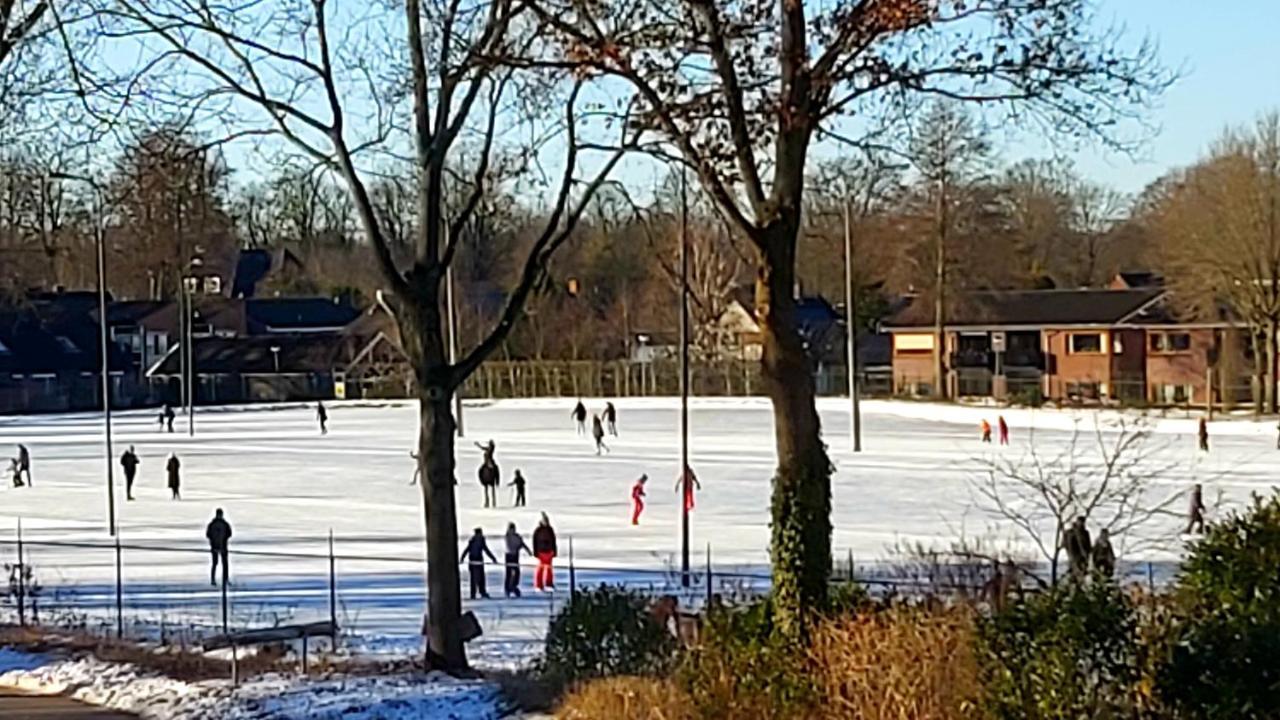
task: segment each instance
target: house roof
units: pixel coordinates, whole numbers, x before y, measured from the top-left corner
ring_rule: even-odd
[[[343,336],[330,333],[308,333],[230,338],[209,337],[195,339],[193,347],[194,365],[198,374],[268,374],[279,373],[327,373],[346,366],[349,341]],[[176,345],[170,352],[148,371],[149,376],[177,375],[181,372],[180,345]]]
[[[134,325],[170,305],[172,301],[156,301],[145,300],[141,301],[129,301],[113,302],[108,305],[107,310],[108,324],[112,326],[127,325]],[[96,308],[93,316],[97,317]]]
[[[360,311],[346,303],[326,298],[271,298],[267,299],[250,299],[245,301],[246,311],[251,333],[300,331],[305,332],[341,328],[359,317]]]
[[[1000,291],[969,292],[958,296],[947,313],[947,326],[997,327],[1020,326],[1106,326],[1120,324],[1164,295],[1164,291],[1159,288],[1109,290],[1089,289]],[[884,321],[883,326],[888,329],[896,329],[933,326],[933,303],[915,301]]]
[[[237,257],[230,295],[233,298],[253,298],[257,292],[258,285],[275,271],[280,271],[287,265],[302,266],[301,262],[295,254],[286,248],[276,250],[258,249],[241,249]]]
[[[85,309],[77,313],[64,305],[39,301],[20,308],[0,309],[0,372],[32,374],[71,372],[97,372],[101,370],[100,328]],[[127,369],[132,363],[131,356],[118,345],[112,342],[109,346],[109,365],[113,371]]]

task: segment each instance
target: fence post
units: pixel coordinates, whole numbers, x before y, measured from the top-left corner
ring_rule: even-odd
[[[713,595],[713,575],[712,564],[711,543],[708,542],[706,548],[706,600],[708,609],[711,608]]]
[[[115,536],[115,544],[116,594],[117,630],[117,634],[118,638],[123,638],[124,632],[122,590],[122,552],[120,538],[120,533],[117,529]]]
[[[227,587],[229,572],[227,567],[229,559],[229,553],[223,556],[223,570],[221,588],[221,607],[222,629],[224,634],[228,634],[228,596]]]
[[[333,630],[331,637],[331,650],[336,651],[337,647],[337,640],[338,636],[336,618],[336,567],[335,560],[333,531],[330,527],[329,534],[329,587],[330,617],[331,627]]]
[[[17,600],[20,626],[25,626],[25,588],[26,580],[25,576],[26,570],[24,559],[24,550],[22,534],[22,525],[20,516],[17,520],[17,563],[16,567],[17,575]]]
[[[848,579],[851,584],[855,582],[854,558],[851,547],[848,550]]]
[[[570,582],[570,600],[572,601],[576,594],[576,571],[574,559],[573,539],[572,534],[569,538],[569,560]]]

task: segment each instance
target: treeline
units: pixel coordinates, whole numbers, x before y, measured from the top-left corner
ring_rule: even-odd
[[[908,292],[930,297],[942,286],[949,302],[963,289],[1101,287],[1120,269],[1145,268],[1163,272],[1189,311],[1205,319],[1229,311],[1259,323],[1258,357],[1274,351],[1280,317],[1280,244],[1277,240],[1280,164],[1280,122],[1272,114],[1253,127],[1225,132],[1202,161],[1170,173],[1133,198],[1084,178],[1064,161],[1037,159],[1003,162],[978,118],[956,105],[936,102],[897,151],[862,152],[823,161],[809,173],[805,222],[799,245],[797,291],[844,304],[844,223],[850,223],[861,326],[871,327],[889,299]],[[90,288],[96,281],[92,242],[98,221],[105,226],[110,290],[117,299],[172,298],[192,262],[229,280],[239,248],[287,249],[302,262],[300,270],[274,276],[262,293],[346,296],[363,305],[372,301],[382,281],[346,190],[326,172],[294,161],[264,171],[231,167],[223,153],[186,129],[164,126],[143,134],[122,151],[100,183],[102,214],[92,184],[59,179],[60,165],[34,152],[11,151],[0,160],[0,288],[13,299],[32,288]],[[673,173],[649,191],[603,189],[552,264],[501,355],[508,358],[590,359],[624,357],[639,332],[661,341],[677,329],[681,182]],[[535,198],[508,188],[491,190],[464,232],[453,271],[463,346],[474,346],[495,321],[524,256],[546,219]],[[691,184],[687,192],[693,342],[710,356],[727,345],[716,322],[734,300],[750,303],[754,248],[735,235]],[[415,180],[389,164],[372,187],[386,233],[402,266],[412,256]]]

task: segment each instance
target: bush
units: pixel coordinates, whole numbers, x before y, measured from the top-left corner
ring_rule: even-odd
[[[621,675],[649,675],[663,673],[668,669],[674,656],[675,642],[669,631],[658,624],[649,613],[646,598],[637,593],[602,585],[596,589],[579,592],[552,620],[548,630],[542,670],[547,680],[564,685],[594,678]]]
[[[1236,514],[1211,526],[1183,563],[1174,592],[1174,612],[1164,658],[1156,679],[1158,695],[1179,717],[1215,719],[1275,717],[1280,704],[1280,570],[1280,495],[1274,494],[1267,500],[1256,497],[1253,505],[1245,514]]]
[[[1016,406],[1020,406],[1034,408],[1039,408],[1044,404],[1044,400],[1041,388],[1037,386],[1024,386],[1009,394],[1009,404]]]
[[[805,650],[774,634],[771,602],[764,600],[740,609],[726,609],[708,616],[700,635],[701,645],[686,653],[676,673],[676,681],[688,695],[699,717],[719,720],[804,718],[815,717],[817,704],[814,682],[808,672]]]
[[[600,679],[584,684],[571,693],[557,711],[556,717],[565,720],[694,720],[695,716],[688,697],[669,680],[629,676]]]
[[[831,718],[859,718],[865,720],[946,720],[971,716],[979,691],[978,670],[973,651],[973,623],[969,611],[965,608],[935,611],[899,606],[859,616],[847,616],[824,623],[814,634],[809,654],[811,671],[822,701],[822,715]]]
[[[978,654],[984,688],[982,701],[992,717],[1025,720],[1131,717],[1134,713],[1139,664],[1136,613],[1129,599],[1111,583],[1094,583],[1087,586],[1061,586],[1012,605],[978,624]]]

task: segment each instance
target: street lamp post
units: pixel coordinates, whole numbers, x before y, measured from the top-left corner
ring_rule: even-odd
[[[49,178],[86,183],[93,190],[95,201],[94,216],[97,283],[101,353],[100,359],[101,365],[100,373],[103,408],[107,496],[108,531],[111,536],[115,536],[117,531],[115,508],[113,469],[112,426],[107,307],[106,296],[105,233],[105,196],[99,184],[91,178],[73,174],[56,172],[50,174]]]
[[[681,167],[681,211],[680,244],[681,280],[680,351],[680,391],[681,395],[680,414],[681,454],[681,495],[682,521],[681,527],[682,545],[682,587],[690,587],[690,525],[688,496],[690,492],[689,443],[689,343],[688,280],[689,264],[688,259],[687,216],[688,212],[685,170]]]
[[[847,367],[849,391],[851,406],[851,421],[852,451],[861,453],[860,391],[858,379],[857,336],[858,332],[857,319],[857,296],[856,285],[853,273],[853,255],[851,209],[848,200],[844,204],[845,277],[846,303]]]

